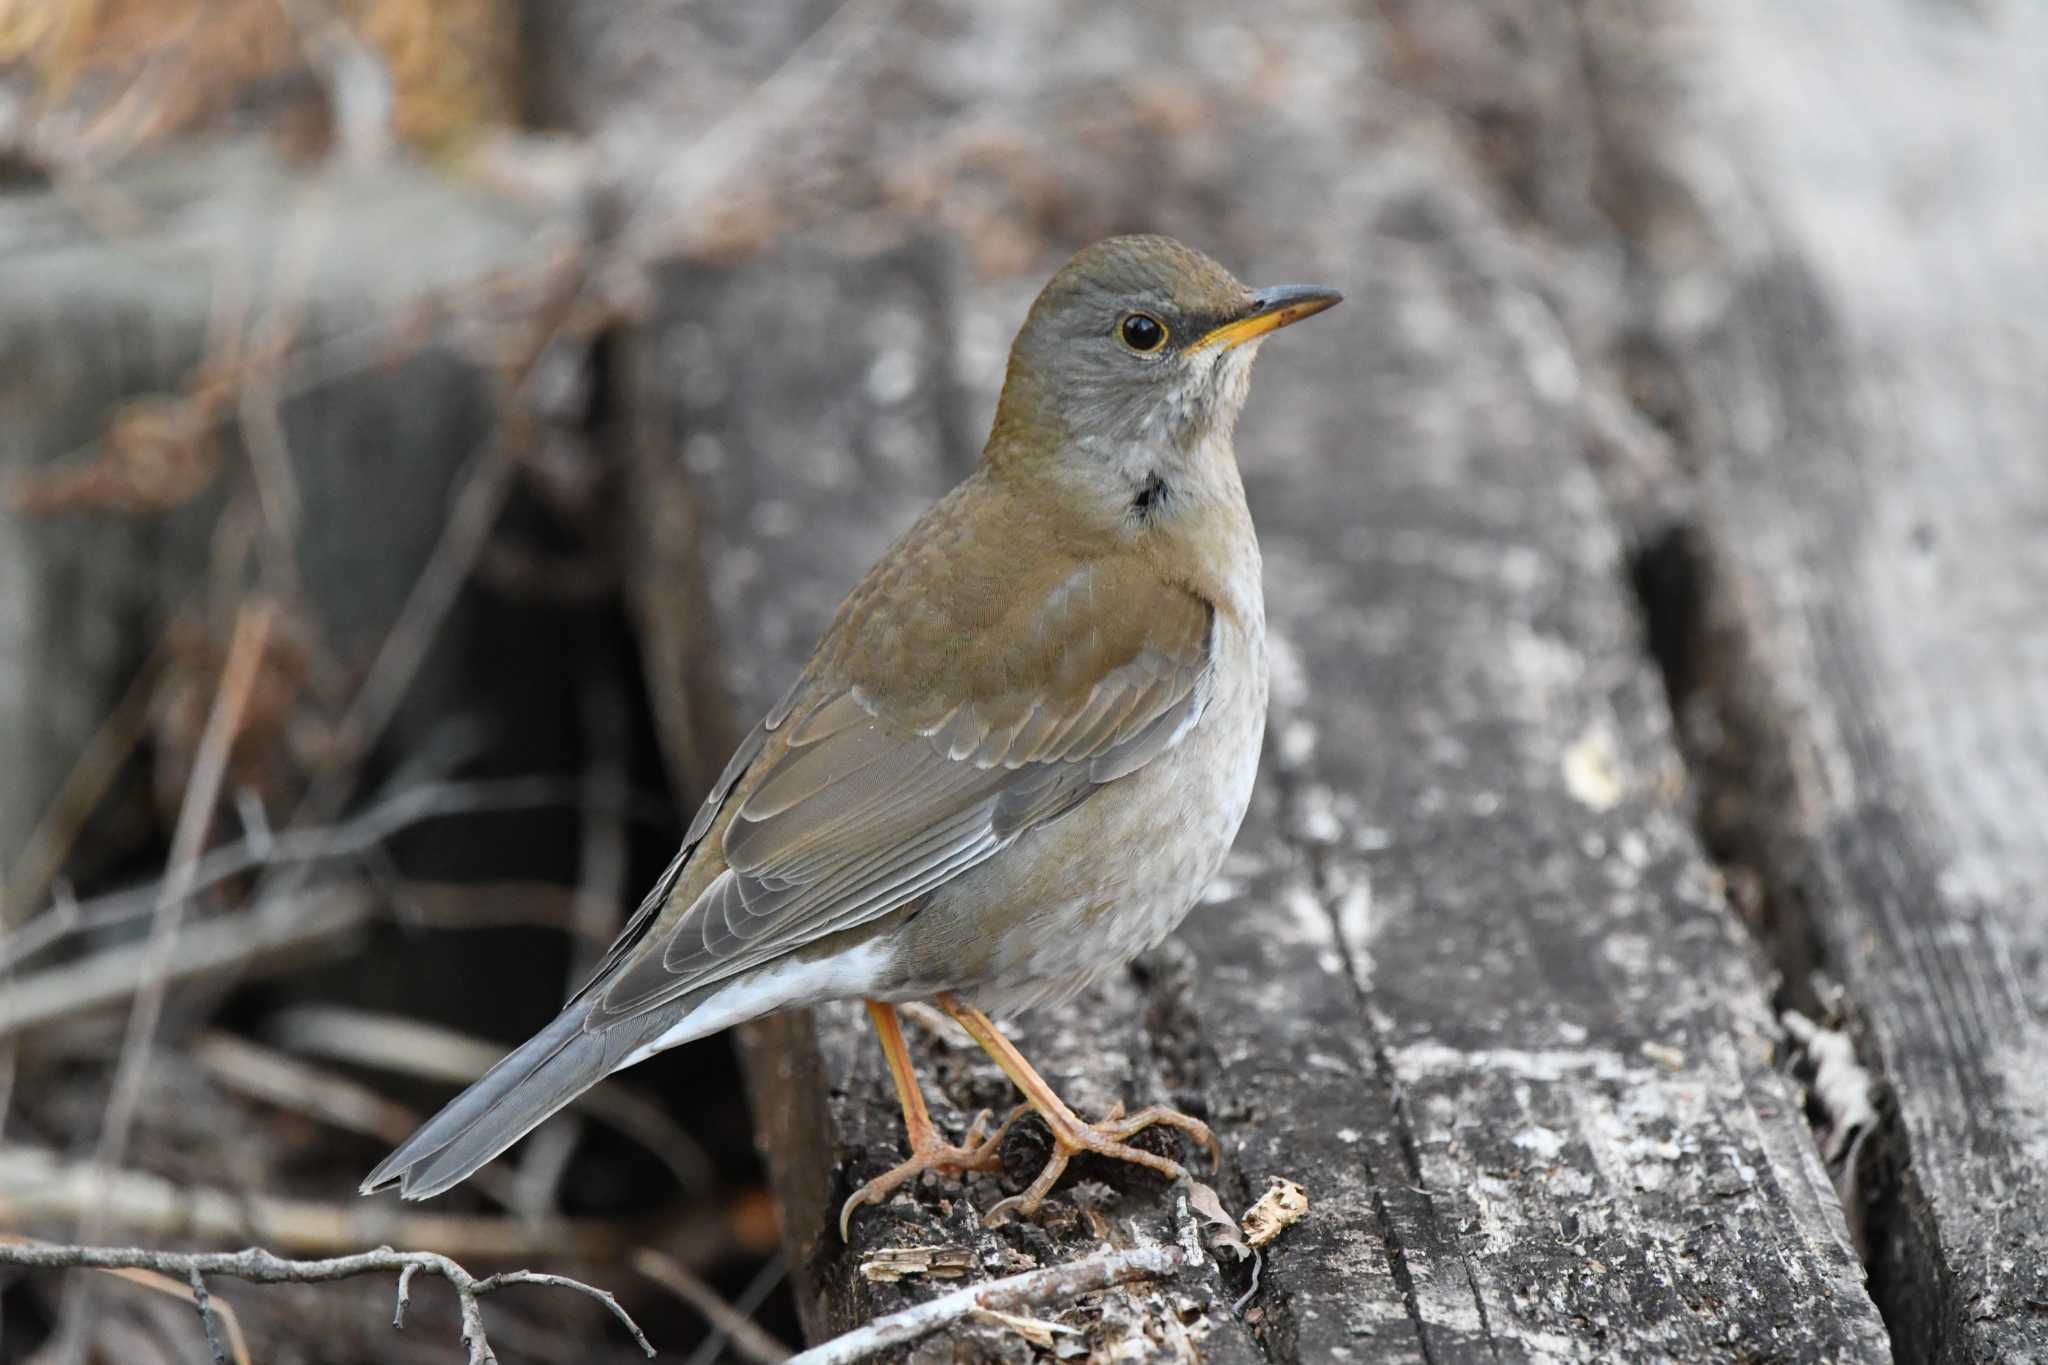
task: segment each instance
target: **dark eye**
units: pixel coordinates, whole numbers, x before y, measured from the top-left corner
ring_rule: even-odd
[[[1144,313],[1133,313],[1124,317],[1120,325],[1120,335],[1124,343],[1134,351],[1145,353],[1156,352],[1164,346],[1168,336],[1167,329],[1156,318]]]

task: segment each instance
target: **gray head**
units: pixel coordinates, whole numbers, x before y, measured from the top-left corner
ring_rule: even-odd
[[[1128,236],[1106,239],[1079,252],[1044,286],[1016,339],[991,446],[1008,445],[1023,451],[1098,449],[1108,453],[1140,447],[1165,454],[1193,451],[1212,435],[1229,436],[1247,391],[1251,364],[1261,338],[1278,328],[1329,308],[1342,299],[1335,290],[1297,286],[1250,289],[1201,252],[1164,236]]]

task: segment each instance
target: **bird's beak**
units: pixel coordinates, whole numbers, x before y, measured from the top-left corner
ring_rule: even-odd
[[[1253,306],[1249,312],[1214,329],[1196,341],[1190,350],[1200,350],[1212,347],[1230,348],[1326,310],[1342,301],[1342,295],[1336,290],[1321,287],[1293,285],[1259,289],[1252,292]]]

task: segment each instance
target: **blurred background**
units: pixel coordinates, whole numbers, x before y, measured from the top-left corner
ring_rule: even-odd
[[[696,796],[847,587],[837,564],[863,562],[977,458],[1012,332],[1039,283],[1078,246],[1115,231],[1173,232],[1255,281],[1329,281],[1352,295],[1350,333],[1300,334],[1319,377],[1251,405],[1241,449],[1283,405],[1325,434],[1344,429],[1343,390],[1371,368],[1390,442],[1484,396],[1486,374],[1446,396],[1436,372],[1507,337],[1535,413],[1580,455],[1646,603],[1694,585],[1688,539],[1702,503],[1698,386],[1718,365],[1847,366],[1875,346],[1901,452],[1966,447],[2036,491],[2038,403],[2003,428],[1955,387],[2040,388],[2043,25],[2024,5],[1569,3],[975,3],[951,0],[0,0],[0,1229],[59,1240],[264,1246],[309,1257],[391,1242],[580,1275],[616,1289],[671,1359],[735,1359],[690,1298],[699,1280],[785,1342],[798,1337],[740,1070],[726,1038],[688,1046],[632,1071],[461,1190],[427,1207],[356,1199],[355,1182],[416,1121],[553,1014],[663,866]],[[77,1275],[0,1278],[0,1360],[207,1361],[190,1304],[130,1283]],[[390,1332],[387,1279],[229,1294],[256,1359],[325,1363],[454,1359],[453,1305],[423,1288],[404,1333]],[[533,1291],[490,1301],[493,1341],[510,1359],[639,1359],[595,1303]],[[1425,269],[1485,307],[1441,307],[1391,282]],[[1682,693],[1693,631],[1647,632]],[[1955,580],[2001,571],[1962,544]],[[1458,499],[1455,466],[1416,484]],[[1365,507],[1367,481],[1321,493]]]

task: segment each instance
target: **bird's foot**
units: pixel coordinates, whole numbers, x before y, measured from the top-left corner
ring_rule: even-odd
[[[992,1133],[985,1132],[990,1116],[986,1109],[976,1116],[959,1146],[942,1141],[934,1130],[910,1133],[912,1153],[909,1159],[860,1187],[844,1203],[839,1222],[843,1242],[848,1239],[851,1215],[862,1204],[880,1204],[899,1188],[928,1170],[954,1178],[970,1173],[1000,1170],[999,1149],[1015,1115]]]
[[[1074,1157],[1088,1153],[1145,1167],[1175,1182],[1188,1178],[1188,1171],[1176,1161],[1129,1144],[1130,1137],[1153,1126],[1171,1127],[1188,1135],[1208,1151],[1212,1164],[1220,1164],[1220,1147],[1211,1129],[1199,1119],[1159,1106],[1151,1106],[1126,1116],[1119,1102],[1103,1120],[1092,1124],[1082,1121],[1062,1104],[1054,1111],[1028,1104],[1020,1106],[1005,1122],[1005,1130],[1025,1113],[1037,1112],[1052,1133],[1054,1148],[1044,1167],[1026,1190],[995,1205],[985,1217],[986,1226],[995,1227],[1015,1213],[1028,1217],[1035,1213]]]

